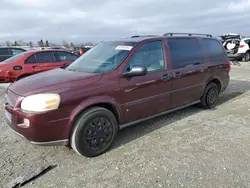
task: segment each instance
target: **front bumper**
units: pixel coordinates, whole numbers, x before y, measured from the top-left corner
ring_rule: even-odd
[[[27,114],[21,111],[21,109],[14,109],[7,104],[5,106],[5,119],[9,126],[15,133],[24,138],[33,144],[40,145],[48,146],[63,145],[68,145],[68,134],[66,130],[67,130],[68,118],[59,119],[55,120],[51,120],[51,114],[53,117],[53,112],[48,113],[36,114]],[[30,123],[29,122],[29,127],[25,128],[21,126],[24,120],[24,118],[28,119]]]

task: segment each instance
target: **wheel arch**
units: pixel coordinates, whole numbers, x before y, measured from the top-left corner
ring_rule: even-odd
[[[210,84],[211,83],[215,83],[217,85],[219,92],[221,91],[222,87],[222,83],[220,79],[216,77],[212,77],[214,78],[211,78],[207,81],[206,86]]]
[[[115,115],[118,125],[119,125],[122,120],[123,116],[122,115],[121,110],[118,105],[116,101],[112,98],[108,97],[93,97],[93,98],[87,101],[84,101],[77,106],[73,111],[70,116],[70,118],[68,126],[69,134],[69,139],[75,122],[81,115],[83,113],[87,110],[94,107],[101,107],[106,109],[110,111]]]
[[[88,106],[84,109],[77,115],[79,115],[84,111],[89,109],[90,108],[97,107],[101,107],[106,109],[112,112],[115,116],[118,123],[119,123],[120,119],[120,113],[118,109],[117,109],[115,105],[109,102],[99,102]]]

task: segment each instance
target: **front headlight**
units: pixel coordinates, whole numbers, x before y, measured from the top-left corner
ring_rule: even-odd
[[[53,110],[58,108],[60,103],[60,96],[57,94],[47,93],[43,93],[45,94],[37,94],[28,96],[23,99],[21,103],[21,109],[25,111],[32,112],[43,112]]]

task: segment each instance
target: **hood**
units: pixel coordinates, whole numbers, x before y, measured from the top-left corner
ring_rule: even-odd
[[[53,70],[36,74],[22,79],[10,85],[9,89],[13,92],[21,96],[27,96],[33,94],[52,91],[69,87],[80,86],[80,87],[97,82],[100,78],[101,74],[92,73],[80,72],[70,71],[62,69],[55,69]]]

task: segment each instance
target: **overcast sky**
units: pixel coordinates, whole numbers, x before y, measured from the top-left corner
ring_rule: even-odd
[[[6,0],[0,0],[0,41],[3,42],[7,40],[17,40],[36,41],[42,38],[55,42],[59,42],[64,39],[69,42],[72,41],[86,42],[90,41],[97,42],[110,39],[127,37],[136,34],[162,34],[168,32],[191,32],[210,33],[214,35],[229,32],[239,33],[243,35],[250,35],[250,26],[249,22],[250,16],[250,0],[211,0],[207,1],[203,0],[87,0]]]

